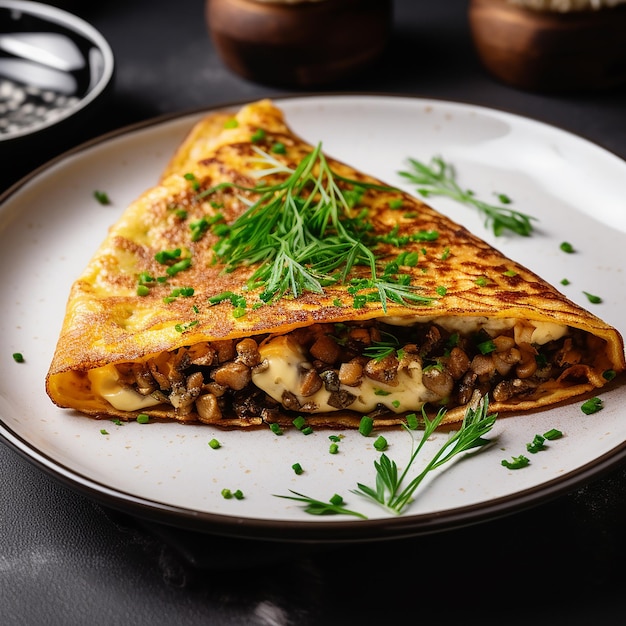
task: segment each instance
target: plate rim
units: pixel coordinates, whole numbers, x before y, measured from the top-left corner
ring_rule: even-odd
[[[211,513],[163,503],[109,487],[53,459],[8,427],[0,416],[0,440],[12,450],[66,487],[111,508],[146,520],[214,535],[246,539],[287,542],[358,542],[387,540],[443,532],[507,516],[552,500],[605,475],[626,458],[626,440],[591,461],[560,476],[529,488],[483,502],[433,512],[382,519],[313,522],[296,520],[276,520]],[[85,151],[97,148],[123,136],[205,113],[239,107],[263,98],[243,98],[222,103],[163,114],[120,127],[91,139],[63,152],[40,166],[13,184],[0,195],[0,205],[50,169]],[[504,109],[452,99],[426,98],[413,94],[369,92],[329,92],[323,93],[275,95],[267,97],[277,103],[292,100],[347,98],[403,99],[425,104],[467,107],[479,111],[502,114],[544,126],[551,131],[557,130],[596,147],[624,162],[620,155],[583,135],[541,120]]]

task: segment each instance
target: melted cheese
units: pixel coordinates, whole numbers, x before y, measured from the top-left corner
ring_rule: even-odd
[[[390,325],[403,326],[410,326],[416,323],[433,323],[451,332],[458,332],[462,335],[472,334],[483,328],[491,336],[496,336],[504,331],[515,328],[515,338],[517,343],[527,342],[532,344],[543,345],[553,340],[559,339],[567,334],[568,326],[551,322],[528,321],[509,318],[496,319],[476,316],[458,317],[448,316],[425,318],[390,316],[379,320]]]
[[[280,335],[259,346],[259,351],[268,368],[252,373],[252,382],[280,403],[285,392],[293,393],[302,405],[307,404],[315,407],[308,411],[313,413],[328,412],[338,410],[329,404],[331,393],[323,387],[315,393],[306,397],[299,394],[301,370],[312,368],[301,347],[288,335]],[[396,413],[418,410],[428,401],[436,398],[422,383],[422,368],[415,362],[409,370],[399,370],[397,378],[397,384],[393,386],[364,377],[359,387],[340,385],[341,389],[355,396],[355,401],[346,408],[359,412],[368,412],[381,405]],[[483,328],[493,336],[513,327],[517,344],[524,341],[541,345],[564,336],[567,332],[567,326],[546,322],[530,322],[512,319],[491,319],[483,317],[436,317],[426,321],[439,325],[452,332],[457,331],[463,334],[471,333]],[[89,371],[93,391],[117,409],[124,411],[136,411],[158,405],[161,401],[149,395],[145,396],[120,382],[118,373],[113,364]],[[383,319],[388,324],[402,326],[414,324],[419,320],[413,317],[388,317]]]
[[[331,393],[323,387],[315,393],[306,397],[296,393],[299,388],[300,373],[304,369],[309,369],[313,366],[308,361],[301,348],[288,334],[276,337],[258,347],[262,358],[268,365],[267,369],[252,374],[253,383],[280,403],[285,391],[293,393],[301,404],[316,405],[308,412],[315,413],[335,411],[338,409],[328,403]],[[398,413],[420,409],[428,401],[434,399],[433,394],[422,384],[422,368],[417,364],[409,370],[398,371],[397,385],[390,385],[364,377],[359,387],[340,385],[341,389],[354,395],[356,400],[346,408],[364,413],[371,411],[381,404],[393,411]]]
[[[332,394],[323,387],[315,393],[306,397],[298,394],[301,370],[312,368],[300,346],[287,335],[277,337],[259,346],[261,356],[268,364],[268,368],[253,374],[252,379],[255,385],[280,403],[285,392],[293,393],[301,404],[316,405],[308,412],[317,413],[338,410],[327,402]],[[396,413],[418,410],[427,402],[436,398],[422,383],[422,369],[417,363],[409,370],[399,370],[397,378],[397,385],[391,386],[371,379],[365,376],[358,387],[339,385],[341,389],[357,396],[347,409],[366,413],[381,405]],[[473,333],[482,328],[494,337],[502,332],[514,328],[516,343],[526,342],[541,345],[565,335],[568,331],[567,326],[546,322],[529,322],[513,319],[492,319],[484,317],[435,317],[427,322],[438,324],[449,331],[464,334]],[[406,317],[388,317],[383,319],[387,324],[404,326],[424,322],[424,318]]]
[[[119,379],[119,375],[114,365],[109,365],[91,370],[88,374],[92,388],[95,394],[103,398],[118,410],[127,411],[134,411],[143,409],[160,404],[162,402],[149,395],[147,396],[142,395],[131,388],[121,383]]]

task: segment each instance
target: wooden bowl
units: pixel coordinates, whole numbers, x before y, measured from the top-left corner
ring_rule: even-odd
[[[574,11],[562,13],[534,10],[510,4],[505,0],[470,0],[468,11],[469,26],[477,54],[485,68],[496,78],[515,87],[533,91],[548,92],[607,89],[626,82],[626,4],[596,10]]]
[[[293,87],[308,87],[330,84],[365,68],[382,53],[388,41],[392,19],[392,0],[283,0],[206,0],[206,20],[213,43],[226,65],[236,73],[250,80],[271,85]]]

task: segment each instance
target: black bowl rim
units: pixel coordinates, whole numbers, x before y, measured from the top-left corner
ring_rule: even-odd
[[[73,106],[68,108],[65,112],[52,120],[46,121],[26,127],[20,131],[4,136],[0,135],[0,145],[6,145],[13,141],[35,134],[63,122],[83,109],[87,107],[106,91],[113,78],[115,66],[115,62],[113,52],[108,42],[96,28],[81,18],[69,12],[54,6],[28,0],[0,0],[0,9],[9,9],[32,15],[65,27],[87,38],[99,49],[103,56],[103,73],[96,85]]]

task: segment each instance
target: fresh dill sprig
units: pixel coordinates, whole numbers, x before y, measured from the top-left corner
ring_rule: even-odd
[[[412,158],[408,159],[412,171],[398,171],[399,175],[419,186],[417,192],[424,197],[436,195],[447,196],[461,203],[475,207],[485,216],[485,227],[491,227],[494,235],[500,236],[505,229],[523,236],[530,236],[533,230],[532,221],[536,218],[503,206],[490,204],[475,197],[472,191],[461,189],[456,180],[455,168],[440,157],[434,156],[428,165]]]
[[[268,166],[257,173],[260,178],[273,174],[285,174],[285,179],[276,183],[259,182],[256,186],[248,188],[228,183],[216,186],[199,194],[201,198],[227,186],[255,193],[258,197],[219,237],[213,249],[218,260],[224,264],[226,271],[232,271],[241,266],[258,265],[248,282],[248,289],[261,288],[260,299],[267,303],[289,294],[296,299],[305,292],[323,293],[326,286],[347,283],[355,266],[369,267],[369,276],[356,290],[352,284],[356,307],[367,301],[380,301],[385,312],[388,300],[401,304],[414,303],[427,304],[434,299],[418,294],[419,287],[406,281],[405,276],[385,272],[375,251],[379,238],[371,233],[371,225],[367,219],[367,213],[353,211],[366,189],[392,190],[385,186],[347,179],[332,172],[319,144],[292,169],[257,147],[258,161]]]
[[[276,495],[278,497],[302,502],[306,505],[304,509],[307,513],[314,515],[322,515],[343,514],[355,516],[363,519],[367,519],[367,517],[359,512],[353,511],[331,501],[325,502],[311,498],[297,492],[290,490],[295,496]]]
[[[363,354],[368,357],[379,361],[390,355],[394,354],[399,347],[399,340],[390,333],[383,332],[380,334],[385,336],[385,340],[377,341],[373,341],[372,344],[364,349]]]
[[[413,500],[415,492],[428,473],[444,465],[460,454],[490,443],[485,437],[494,425],[497,417],[497,413],[489,414],[488,397],[484,396],[475,407],[468,407],[459,430],[452,432],[447,440],[435,454],[420,473],[407,484],[403,486],[415,461],[426,442],[440,425],[446,413],[445,409],[441,409],[434,418],[430,419],[423,407],[422,416],[424,428],[417,446],[413,438],[413,451],[404,471],[400,473],[396,462],[383,453],[378,461],[373,462],[376,471],[375,488],[357,482],[357,489],[350,491],[354,494],[365,497],[393,513],[401,515]],[[291,491],[295,496],[276,496],[283,498],[295,500],[306,504],[304,511],[313,514],[347,514],[365,518],[363,514],[329,503],[325,503],[302,494]],[[413,437],[412,430],[405,426],[405,430]]]

